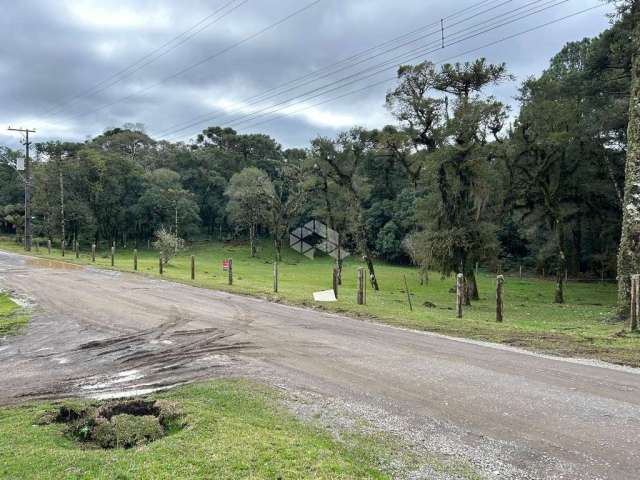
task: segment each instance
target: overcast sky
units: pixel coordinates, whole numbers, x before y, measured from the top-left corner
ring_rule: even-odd
[[[305,146],[315,135],[331,135],[355,125],[376,128],[392,121],[384,107],[385,92],[393,86],[393,77],[399,61],[461,61],[484,55],[490,62],[505,62],[518,81],[496,88],[495,95],[512,104],[518,83],[528,76],[539,74],[554,54],[567,42],[598,34],[608,26],[607,9],[602,7],[495,45],[479,48],[536,26],[600,4],[600,0],[488,0],[321,0],[275,27],[237,46],[233,46],[313,2],[306,0],[23,0],[0,2],[0,144],[17,147],[19,138],[3,133],[7,125],[36,128],[35,142],[51,139],[82,140],[124,123],[142,123],[152,136],[186,140],[208,125],[230,126],[242,132],[267,132],[286,147]],[[416,33],[376,49],[372,47],[419,29]],[[445,18],[445,49],[441,48],[440,18]],[[349,95],[344,94],[391,78],[389,82]],[[332,64],[368,50],[365,54],[326,70]],[[281,90],[270,90],[304,76]],[[271,98],[255,97],[269,90]]]

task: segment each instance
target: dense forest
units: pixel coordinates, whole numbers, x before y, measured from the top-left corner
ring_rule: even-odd
[[[88,141],[76,143],[51,142],[35,144],[33,182],[34,235],[59,241],[136,243],[150,240],[162,227],[187,240],[248,238],[255,253],[257,237],[270,237],[278,255],[287,243],[289,230],[312,218],[321,219],[340,233],[343,247],[358,254],[369,267],[372,285],[377,288],[374,265],[376,259],[417,265],[426,277],[429,270],[448,274],[462,270],[468,280],[468,301],[478,295],[473,276],[476,262],[488,268],[508,270],[522,264],[528,271],[588,278],[614,278],[621,226],[632,53],[629,22],[622,17],[600,36],[567,44],[539,77],[525,79],[520,86],[519,109],[516,113],[490,95],[491,86],[514,81],[507,65],[491,64],[482,59],[467,63],[436,66],[428,62],[399,68],[397,83],[383,100],[397,122],[375,131],[355,127],[332,138],[314,138],[306,149],[283,149],[274,138],[261,134],[242,134],[225,127],[208,127],[189,145],[150,138],[139,124],[112,129]],[[13,165],[23,153],[0,147],[0,232],[21,234],[24,222],[23,183]],[[562,302],[562,283],[560,279],[556,301]]]

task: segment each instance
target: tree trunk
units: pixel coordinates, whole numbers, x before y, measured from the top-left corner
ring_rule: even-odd
[[[377,291],[379,290],[379,287],[375,273],[374,266],[373,262],[371,258],[368,254],[365,254],[365,262],[366,262],[369,273],[370,281],[373,289]]]
[[[463,278],[463,293],[462,291],[463,298],[463,302],[465,306],[471,306],[470,287],[470,283],[466,275]]]
[[[467,282],[467,296],[470,300],[477,301],[479,300],[479,292],[476,278],[475,273],[472,269],[466,276]]]
[[[566,271],[566,258],[563,247],[564,243],[563,225],[560,220],[556,220],[556,232],[558,255],[557,262],[556,283],[554,303],[560,304],[564,303],[564,282]]]
[[[628,133],[628,146],[625,170],[625,180],[622,231],[618,257],[617,273],[618,277],[618,312],[620,319],[628,318],[630,307],[630,295],[631,275],[640,273],[640,129],[640,2],[634,0],[631,9],[633,25],[632,42],[633,46],[632,71]]]
[[[282,239],[276,237],[275,239],[274,237],[275,258],[276,262],[280,262],[282,257]]]

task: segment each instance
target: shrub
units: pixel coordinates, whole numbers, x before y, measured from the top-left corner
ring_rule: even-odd
[[[163,264],[168,264],[170,260],[176,253],[184,248],[184,240],[163,227],[156,231],[154,235],[156,239],[153,243],[154,249],[160,252]]]

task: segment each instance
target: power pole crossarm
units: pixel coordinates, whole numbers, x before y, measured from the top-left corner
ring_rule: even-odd
[[[22,133],[25,135],[25,139],[24,143],[26,152],[25,163],[25,173],[24,177],[25,189],[25,208],[24,231],[24,245],[25,251],[31,251],[32,241],[32,230],[31,197],[32,178],[31,171],[31,164],[29,152],[30,147],[29,134],[37,132],[35,129],[13,128],[8,126],[8,130]]]

